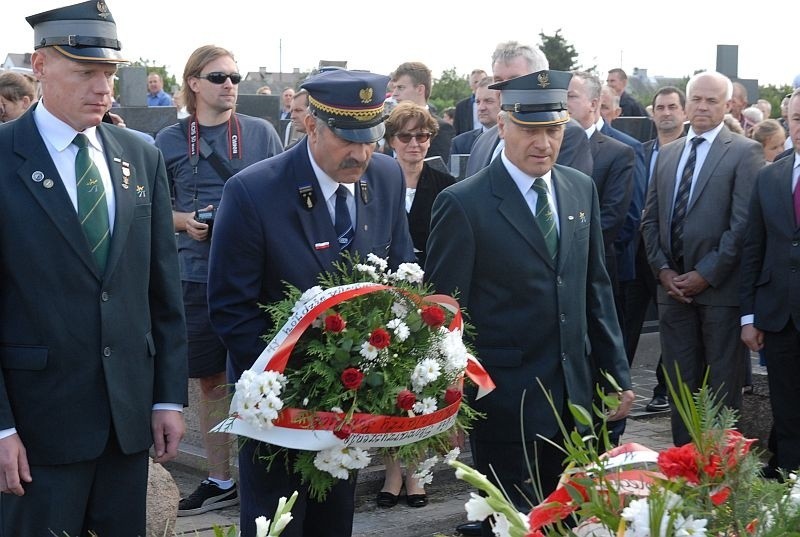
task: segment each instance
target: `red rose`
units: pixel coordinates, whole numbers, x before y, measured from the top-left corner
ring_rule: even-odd
[[[388,347],[390,343],[390,337],[389,333],[385,330],[381,328],[376,328],[371,334],[369,338],[369,343],[373,346],[378,349],[382,349]]]
[[[351,424],[343,424],[342,426],[334,430],[333,432],[336,437],[343,440],[347,439],[352,433],[353,430]]]
[[[413,406],[416,402],[416,396],[410,390],[404,389],[398,393],[396,405],[401,409],[406,411],[411,410]]]
[[[421,316],[424,323],[433,328],[437,328],[443,325],[445,320],[445,315],[443,309],[435,305],[430,305],[422,308]]]
[[[350,367],[344,370],[341,375],[341,379],[342,383],[346,389],[351,390],[357,390],[360,386],[364,378],[364,374],[358,369]]]
[[[698,453],[695,448],[694,444],[686,444],[682,446],[670,448],[658,454],[658,464],[665,476],[669,478],[683,477],[690,483],[696,484],[699,483],[698,468]]]
[[[345,328],[347,323],[338,313],[326,316],[324,322],[324,328],[326,332],[338,333],[342,332]]]
[[[455,388],[447,388],[445,392],[444,399],[445,404],[450,405],[460,401],[462,396],[461,391]]]

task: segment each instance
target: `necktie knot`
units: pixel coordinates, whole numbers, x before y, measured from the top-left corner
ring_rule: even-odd
[[[692,145],[693,143],[693,148],[697,148],[701,143],[705,141],[705,138],[701,136],[695,136],[691,141]]]
[[[349,192],[345,186],[340,184],[336,191],[336,194],[337,198],[346,200],[347,196]]]
[[[78,133],[73,140],[72,144],[76,145],[79,149],[83,149],[89,147],[89,141],[86,135],[82,133]]]
[[[533,185],[534,190],[539,194],[549,195],[549,189],[545,180],[541,177],[537,177],[534,182]]]

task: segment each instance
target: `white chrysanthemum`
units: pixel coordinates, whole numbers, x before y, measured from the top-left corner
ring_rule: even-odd
[[[418,363],[411,376],[411,381],[414,391],[418,392],[427,385],[437,380],[441,373],[441,366],[437,360],[430,358],[425,358]]]
[[[373,253],[369,253],[367,257],[367,261],[372,264],[376,266],[382,273],[387,269],[388,265],[386,260],[378,256]]]
[[[369,341],[362,342],[361,348],[359,352],[363,357],[369,360],[374,360],[378,356],[379,350],[378,348],[369,343]]]
[[[407,306],[401,302],[394,302],[391,307],[391,311],[394,316],[401,319],[406,317],[408,315],[409,311]]]
[[[694,519],[691,515],[686,519],[682,515],[678,515],[674,523],[675,537],[683,537],[706,536],[707,519]]]
[[[319,294],[323,292],[322,287],[318,286],[314,286],[302,293],[302,294],[295,304],[292,308],[292,313],[295,313],[304,307],[306,303],[311,300]]]
[[[460,454],[461,452],[459,447],[455,447],[447,453],[444,458],[444,462],[449,464],[451,462],[456,460]]]
[[[452,331],[446,330],[440,342],[440,349],[442,354],[445,358],[445,370],[447,374],[452,375],[461,373],[467,367],[467,350],[463,342],[461,331],[457,329]]]
[[[355,265],[354,268],[357,271],[366,274],[374,281],[379,281],[380,277],[377,270],[375,266],[360,263]]]
[[[283,401],[278,397],[286,381],[286,377],[280,373],[273,371],[264,371],[258,374],[251,370],[246,370],[236,384],[234,400],[234,408],[239,417],[246,422],[259,428],[272,427],[272,421],[277,418],[280,411],[283,407]]]
[[[260,516],[255,519],[256,529],[256,537],[267,537],[268,535],[270,523],[271,521],[264,516]]]
[[[421,415],[431,414],[437,410],[437,406],[436,399],[432,397],[427,397],[420,401],[414,403],[412,409],[416,414]]]
[[[470,495],[470,499],[466,502],[465,507],[468,521],[482,521],[493,514],[493,510],[485,498],[475,493],[471,492]],[[456,472],[458,475],[458,470]]]
[[[397,318],[392,320],[387,323],[387,328],[393,331],[396,338],[399,342],[403,342],[408,338],[410,334],[410,330],[408,326],[400,319]]]
[[[333,407],[331,407],[330,411],[334,413],[338,413],[340,414],[344,413],[344,411],[341,407],[335,406]]]
[[[321,471],[326,472],[339,479],[348,479],[350,470],[364,468],[370,463],[370,458],[367,452],[359,448],[339,446],[330,449],[319,451],[315,457],[314,462],[315,467]]]
[[[401,263],[393,277],[397,280],[406,281],[413,284],[422,283],[424,275],[424,273],[417,263]]]

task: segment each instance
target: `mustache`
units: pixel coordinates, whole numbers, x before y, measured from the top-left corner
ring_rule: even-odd
[[[366,163],[357,160],[352,158],[347,158],[339,164],[338,169],[342,170],[347,169],[361,169],[365,167]]]

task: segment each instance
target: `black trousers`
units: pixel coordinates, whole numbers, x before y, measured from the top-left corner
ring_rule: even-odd
[[[90,461],[60,465],[31,465],[32,483],[24,484],[25,494],[18,497],[7,493],[0,496],[1,537],[48,537],[66,535],[73,537],[86,537],[90,535],[122,537],[146,537],[146,502],[148,471],[148,452],[144,451],[130,455],[121,453],[113,431],[107,446],[99,458]]]
[[[798,410],[800,405],[800,333],[791,320],[781,332],[764,332],[764,348],[766,356],[770,395],[774,424],[772,434],[774,434],[776,446],[777,466],[790,471],[794,471],[800,468],[800,414]]]

